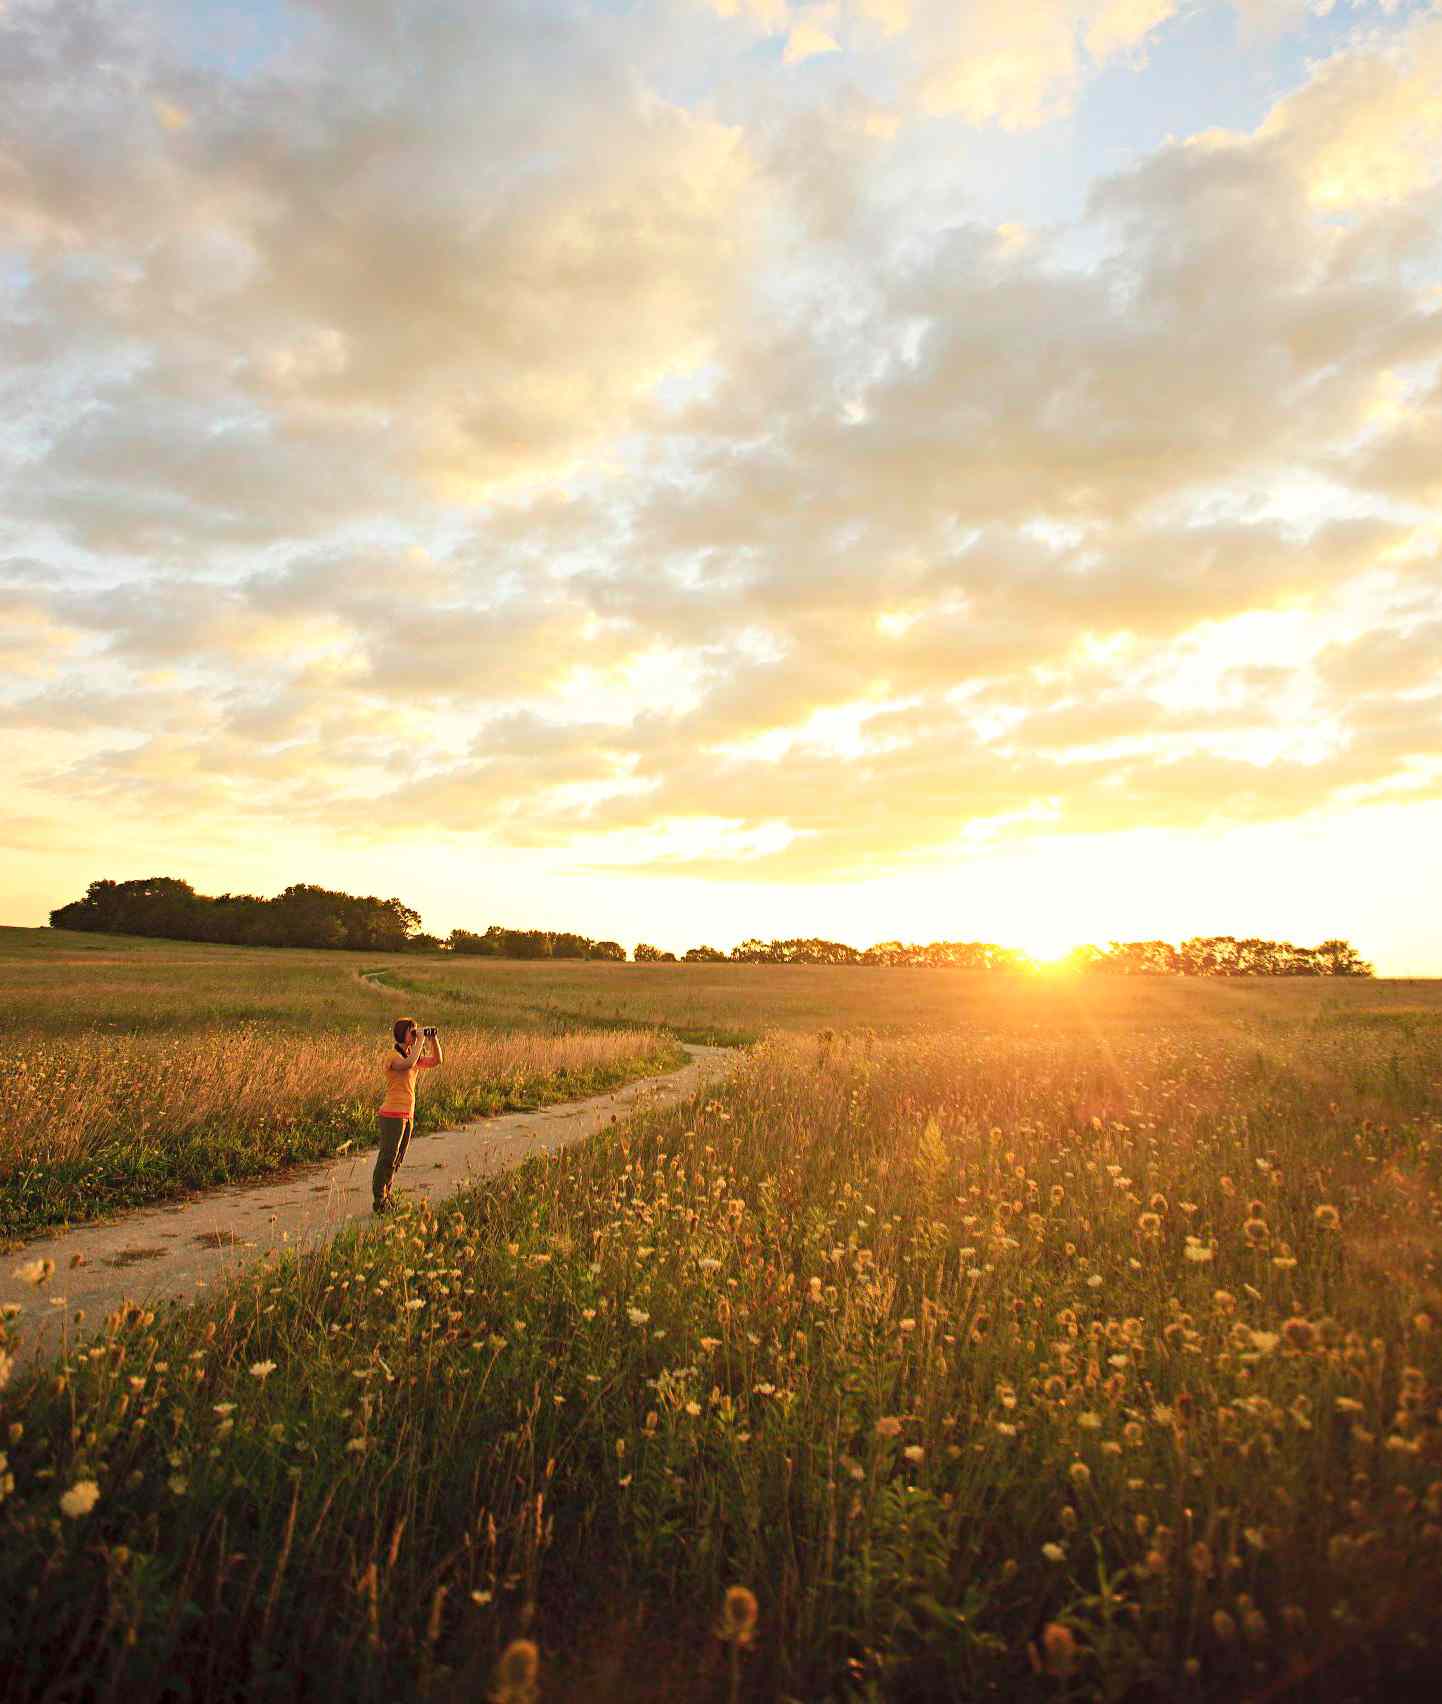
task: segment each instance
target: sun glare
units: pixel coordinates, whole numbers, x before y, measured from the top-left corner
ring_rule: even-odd
[[[1049,968],[1060,966],[1076,943],[1073,932],[1064,932],[1055,927],[1039,927],[1020,933],[1015,943],[1039,966]]]

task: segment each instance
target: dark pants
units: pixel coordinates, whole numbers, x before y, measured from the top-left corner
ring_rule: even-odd
[[[380,1138],[376,1164],[373,1175],[373,1196],[378,1201],[389,1196],[393,1180],[405,1156],[412,1130],[412,1119],[381,1114],[378,1119]]]

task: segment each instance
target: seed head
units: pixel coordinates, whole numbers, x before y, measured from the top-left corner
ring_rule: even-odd
[[[99,1486],[94,1480],[80,1480],[60,1496],[60,1507],[63,1515],[69,1518],[79,1518],[91,1512],[99,1498]]]
[[[492,1704],[532,1704],[537,1696],[537,1682],[539,1659],[537,1645],[529,1639],[516,1639],[511,1642],[502,1653],[495,1667],[493,1688],[489,1696]]]
[[[1075,1640],[1069,1629],[1057,1622],[1049,1622],[1043,1630],[1041,1641],[1043,1666],[1047,1674],[1057,1677],[1067,1677],[1073,1672],[1077,1654]]]
[[[753,1639],[758,1616],[758,1606],[754,1593],[746,1586],[734,1585],[726,1590],[716,1634],[722,1641],[743,1648],[749,1646]]]

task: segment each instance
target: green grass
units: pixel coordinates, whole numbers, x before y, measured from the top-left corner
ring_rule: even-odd
[[[1048,1026],[1009,1015],[909,1036],[780,1035],[741,1060],[727,1088],[305,1257],[273,1260],[203,1306],[88,1323],[58,1367],[0,1392],[13,1490],[0,1508],[0,1660],[13,1699],[483,1698],[500,1652],[522,1635],[537,1642],[546,1698],[1199,1699],[1417,1697],[1440,1670],[1434,1608],[1442,1588],[1442,1318],[1436,1270],[1442,1214],[1436,1027],[1356,1024],[1288,991],[1230,1006],[1132,994],[1094,1025]],[[757,1596],[756,1639],[740,1650],[715,1636],[723,1593],[737,1583]],[[61,1497],[90,1483],[91,1512],[67,1516]]]

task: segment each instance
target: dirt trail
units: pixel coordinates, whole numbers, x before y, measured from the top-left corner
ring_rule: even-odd
[[[273,1249],[318,1246],[349,1222],[370,1221],[374,1149],[341,1154],[325,1162],[297,1167],[272,1180],[234,1186],[181,1202],[133,1211],[114,1221],[31,1242],[0,1261],[0,1301],[23,1304],[21,1353],[54,1352],[62,1346],[62,1327],[83,1312],[82,1332],[93,1331],[124,1298],[153,1303],[168,1298],[189,1299]],[[602,1096],[478,1120],[456,1129],[414,1136],[396,1185],[398,1194],[439,1200],[471,1179],[493,1175],[540,1151],[555,1152],[642,1108],[680,1103],[725,1073],[736,1054],[729,1049],[691,1044],[689,1064],[668,1075],[639,1079]],[[16,1267],[46,1258],[55,1262],[54,1276],[39,1288],[14,1275]]]

